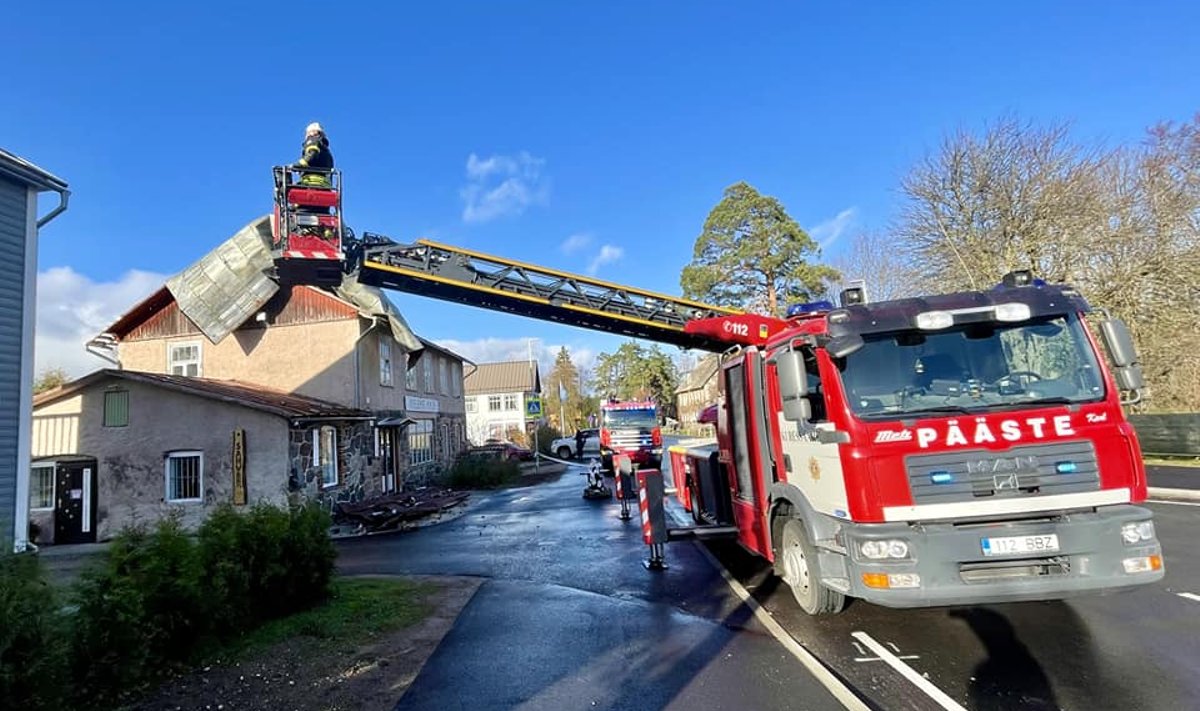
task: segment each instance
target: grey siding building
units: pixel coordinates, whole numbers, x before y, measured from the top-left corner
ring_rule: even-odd
[[[34,333],[38,230],[66,208],[69,193],[65,181],[0,148],[0,546],[25,550],[28,524]],[[43,192],[59,193],[59,204],[42,217],[38,218],[38,195]]]

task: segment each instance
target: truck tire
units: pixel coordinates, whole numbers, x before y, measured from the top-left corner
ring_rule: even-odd
[[[799,606],[808,614],[814,616],[840,613],[844,607],[845,599],[843,594],[821,585],[819,561],[815,547],[810,542],[803,523],[793,518],[787,520],[783,525],[778,549],[779,563],[784,581],[790,588]]]
[[[571,458],[572,454],[571,448],[567,446],[562,446],[557,449],[556,454],[559,459],[567,460]]]

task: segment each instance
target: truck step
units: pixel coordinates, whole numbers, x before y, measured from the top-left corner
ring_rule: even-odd
[[[672,541],[692,539],[707,540],[731,538],[737,538],[739,529],[735,526],[723,525],[713,525],[709,526],[703,526],[668,528],[668,541]]]

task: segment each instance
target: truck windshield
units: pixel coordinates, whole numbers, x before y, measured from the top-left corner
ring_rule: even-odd
[[[605,428],[652,428],[657,426],[657,420],[654,410],[632,410],[606,410],[603,415]]]
[[[1050,317],[1018,324],[980,323],[934,332],[915,331],[864,336],[864,346],[837,363],[852,409],[863,418],[880,419],[919,413],[971,412],[1049,402],[1081,402],[1097,400],[1104,396],[1103,382],[1097,361],[1078,316]]]

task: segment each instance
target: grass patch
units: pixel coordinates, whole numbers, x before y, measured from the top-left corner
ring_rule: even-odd
[[[279,643],[300,638],[311,638],[321,645],[353,645],[380,634],[420,622],[429,613],[429,607],[422,599],[432,590],[429,585],[394,579],[342,578],[334,581],[332,598],[317,607],[269,622],[244,635],[227,646],[225,655],[213,655],[220,657],[231,656],[239,660],[254,656]]]

